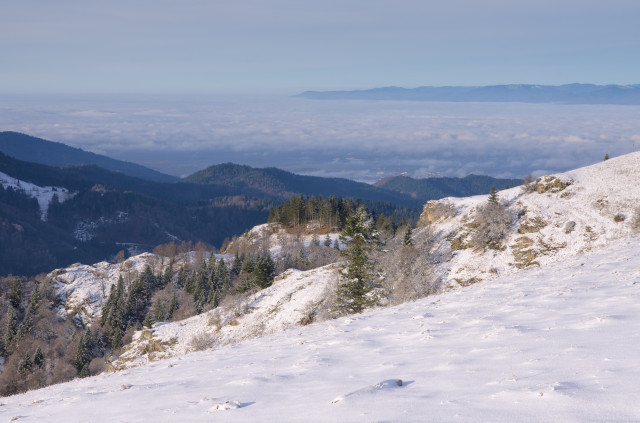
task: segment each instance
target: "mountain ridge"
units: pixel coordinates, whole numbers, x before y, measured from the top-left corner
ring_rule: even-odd
[[[640,105],[640,84],[620,85],[602,85],[573,83],[562,85],[514,84],[502,85],[478,86],[424,86],[413,88],[393,87],[395,86],[358,90],[322,91],[306,91],[294,96],[300,98],[320,100],[379,100],[452,102],[515,102],[538,103],[583,104],[599,104]]]
[[[179,179],[174,176],[164,174],[135,163],[118,160],[110,157],[93,153],[58,142],[51,141],[21,133],[12,131],[0,132],[0,152],[21,160],[53,166],[78,165],[94,164],[108,170],[120,172],[127,175],[156,182],[174,182]]]

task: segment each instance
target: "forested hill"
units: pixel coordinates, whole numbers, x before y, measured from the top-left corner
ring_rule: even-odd
[[[63,166],[68,165],[91,164],[113,171],[120,172],[126,175],[157,182],[174,182],[179,178],[167,175],[134,163],[117,160],[109,157],[88,152],[78,148],[71,147],[62,143],[54,142],[16,132],[0,132],[0,152],[18,159],[53,166]]]
[[[438,199],[450,196],[457,197],[463,197],[489,193],[493,185],[499,190],[511,187],[522,185],[522,180],[518,179],[500,179],[487,176],[477,175],[469,175],[463,178],[441,177],[434,177],[422,179],[415,179],[404,176],[399,176],[383,179],[374,184],[377,187],[396,192],[409,195],[414,198],[420,199],[423,203],[430,200]]]
[[[261,192],[268,196],[283,198],[288,198],[295,194],[315,195],[359,198],[364,200],[390,202],[404,206],[421,207],[422,202],[402,193],[381,189],[372,185],[341,178],[329,178],[299,175],[276,168],[258,168],[230,163],[215,165],[184,178],[180,181],[197,184],[220,184],[241,189],[253,189]]]

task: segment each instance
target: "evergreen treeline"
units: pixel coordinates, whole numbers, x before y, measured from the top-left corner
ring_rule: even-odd
[[[417,220],[420,212],[416,209],[405,207],[400,207],[391,203],[362,201],[358,199],[346,198],[331,196],[324,198],[320,196],[310,196],[298,195],[292,197],[284,203],[271,209],[268,218],[268,223],[278,223],[290,227],[295,227],[316,221],[332,230],[342,230],[349,216],[361,206],[365,206],[367,212],[373,214],[379,229],[395,233],[397,226],[404,226],[407,222]]]

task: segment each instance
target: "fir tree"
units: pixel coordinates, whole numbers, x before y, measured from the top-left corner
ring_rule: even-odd
[[[492,204],[497,204],[498,202],[497,191],[495,186],[492,186],[488,199],[488,202]]]
[[[18,279],[14,279],[12,283],[11,288],[9,295],[9,301],[11,306],[16,310],[20,310],[22,295],[20,283]]]
[[[331,239],[328,233],[327,233],[325,238],[324,240],[324,244],[322,244],[326,247],[330,247],[332,242],[331,243]]]
[[[167,315],[168,320],[172,319],[173,315],[175,312],[179,307],[178,301],[176,292],[174,294],[171,301]]]
[[[233,262],[232,261],[231,273],[237,276],[239,275],[242,269],[243,261],[242,259],[236,251],[236,253]]]
[[[340,238],[345,246],[341,251],[341,255],[347,260],[347,266],[340,271],[343,282],[338,286],[336,310],[346,313],[360,313],[367,307],[374,305],[376,301],[368,295],[373,288],[373,265],[368,256],[373,244],[378,241],[378,234],[374,227],[373,221],[369,216],[366,209],[361,206],[349,215]]]
[[[266,288],[272,284],[275,276],[275,265],[268,251],[265,255],[259,257],[258,259],[253,273],[255,278],[256,284],[261,288]]]
[[[27,372],[27,371],[31,371],[32,367],[32,363],[31,358],[29,352],[25,353],[25,357],[19,364],[18,370],[20,374],[23,374]]]
[[[414,244],[412,237],[412,229],[411,225],[407,225],[407,228],[405,232],[402,244],[404,246],[413,246]]]
[[[74,364],[77,370],[81,378],[82,376],[83,369],[86,365],[88,371],[88,365],[91,359],[91,334],[90,330],[87,330],[84,335],[80,338],[74,359]]]
[[[17,333],[17,319],[15,313],[14,308],[10,306],[8,310],[6,324],[3,339],[4,347],[5,351],[8,351],[13,340]]]
[[[36,283],[30,295],[30,300],[29,309],[35,313],[38,308],[40,304],[41,299],[41,295],[38,282]]]
[[[605,161],[609,160],[610,157],[609,156],[607,152],[604,157],[603,161]]]
[[[38,346],[35,352],[34,356],[33,363],[40,368],[43,368],[45,361],[43,352],[40,346]]]
[[[340,250],[340,247],[338,239],[335,239],[333,246],[334,249],[339,250]]]

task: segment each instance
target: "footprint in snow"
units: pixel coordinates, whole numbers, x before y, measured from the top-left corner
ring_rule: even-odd
[[[332,402],[333,404],[352,398],[359,397],[376,394],[376,393],[401,388],[413,382],[407,381],[404,382],[400,379],[388,379],[373,385],[360,389],[339,397],[335,398]]]

